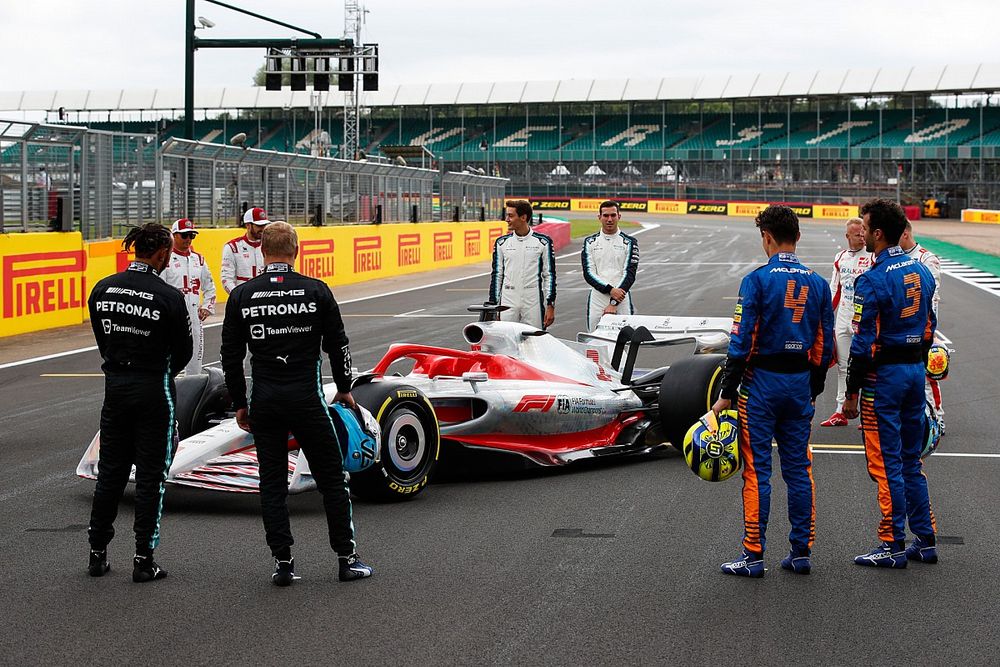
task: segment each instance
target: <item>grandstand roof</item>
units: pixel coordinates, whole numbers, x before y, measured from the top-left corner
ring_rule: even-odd
[[[428,106],[583,102],[717,100],[781,97],[856,96],[902,94],[988,93],[1000,91],[1000,64],[977,64],[747,73],[644,79],[584,79],[389,85],[380,91],[361,94],[365,107]],[[63,106],[68,111],[162,111],[183,108],[183,91],[179,89],[154,89],[0,91],[0,111],[54,111]],[[310,91],[268,91],[261,88],[197,88],[195,106],[199,110],[221,109],[309,107]],[[336,91],[321,94],[325,106],[343,106],[345,95]]]

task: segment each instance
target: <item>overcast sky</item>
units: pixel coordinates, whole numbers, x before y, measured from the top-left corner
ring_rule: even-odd
[[[995,49],[1000,3],[995,0],[843,0],[839,2],[716,0],[603,1],[579,0],[429,0],[425,1],[369,0],[364,39],[380,44],[382,81],[389,84],[538,79],[651,77],[846,67],[900,67],[1000,61]],[[138,88],[183,87],[185,0],[0,0],[0,90]],[[336,38],[343,35],[343,2],[314,0],[228,0],[233,4]],[[253,72],[264,62],[261,50],[202,50],[196,57],[197,86],[250,86]],[[215,29],[198,31],[203,38],[290,37],[295,33],[199,0],[195,12],[216,22]]]

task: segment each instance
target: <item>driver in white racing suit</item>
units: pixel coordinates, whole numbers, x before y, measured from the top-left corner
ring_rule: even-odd
[[[222,252],[221,277],[223,287],[228,295],[236,286],[251,279],[263,271],[263,259],[260,249],[262,231],[270,222],[264,209],[256,207],[247,210],[243,218],[246,234],[224,244]]]
[[[530,230],[529,222],[532,216],[532,209],[529,202],[522,200],[507,202],[506,213],[509,233],[498,238],[494,245],[492,270],[489,297],[491,303],[510,307],[500,314],[501,320],[521,322],[542,329],[551,326],[555,318],[556,278],[553,244],[549,236]]]
[[[620,231],[619,222],[621,217],[618,202],[606,201],[599,206],[599,219],[601,223],[601,231],[586,237],[581,254],[583,273],[586,282],[593,288],[588,296],[587,331],[594,331],[603,315],[610,313],[634,314],[635,310],[629,292],[635,280],[639,261],[639,246],[635,238]]]
[[[173,246],[167,267],[160,273],[160,277],[168,284],[178,289],[184,297],[189,319],[192,324],[193,353],[190,361],[184,369],[187,376],[203,373],[202,367],[204,356],[204,320],[215,313],[216,291],[213,278],[204,257],[191,248],[194,238],[198,234],[191,220],[184,218],[175,221],[172,226]]]
[[[914,240],[912,225],[908,220],[905,229],[900,239],[899,245],[907,255],[923,264],[930,270],[935,282],[935,290],[932,300],[932,309],[936,317],[939,317],[939,307],[941,291],[941,267],[940,260],[937,255],[923,247]],[[944,412],[939,381],[927,378],[925,384],[925,392],[926,400],[933,406],[942,429],[944,428]]]
[[[822,427],[846,426],[850,421],[842,414],[846,395],[847,367],[853,335],[852,328],[852,320],[854,313],[854,284],[856,277],[870,268],[872,258],[865,248],[865,241],[862,218],[853,217],[847,221],[845,237],[849,247],[839,252],[835,258],[830,283],[835,314],[834,332],[836,341],[837,371],[837,409],[827,420],[820,423]]]

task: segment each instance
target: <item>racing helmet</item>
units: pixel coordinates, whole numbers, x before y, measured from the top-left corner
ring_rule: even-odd
[[[726,410],[719,413],[718,418],[712,410],[702,417],[688,430],[683,442],[683,454],[690,469],[703,480],[714,482],[726,480],[734,475],[739,469],[741,464],[738,445],[738,430],[737,412],[733,410]]]
[[[931,403],[925,401],[925,425],[923,445],[920,455],[921,460],[926,458],[934,453],[938,447],[943,432],[940,421]]]
[[[927,377],[936,381],[944,380],[948,375],[950,356],[950,351],[944,346],[939,344],[935,344],[930,347],[927,357],[926,370]]]
[[[378,461],[381,439],[381,431],[378,423],[370,411],[359,404],[355,410],[340,403],[334,403],[329,409],[343,457],[343,467],[349,473],[356,473],[366,469]]]

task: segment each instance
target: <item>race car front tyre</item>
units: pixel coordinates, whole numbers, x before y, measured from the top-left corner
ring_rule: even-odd
[[[397,501],[411,499],[425,487],[439,458],[440,438],[438,423],[433,409],[426,396],[412,386],[383,382],[372,382],[352,388],[352,394],[357,402],[367,408],[375,417],[381,429],[380,462],[361,472],[351,475],[350,486],[352,492],[364,499]]]
[[[662,433],[678,451],[682,450],[684,437],[691,425],[707,412],[718,398],[721,390],[721,368],[726,356],[719,354],[699,354],[682,360],[670,366],[661,381],[658,402]]]

